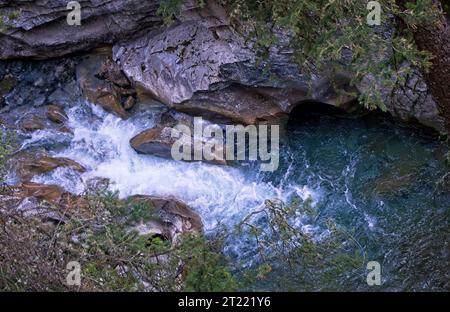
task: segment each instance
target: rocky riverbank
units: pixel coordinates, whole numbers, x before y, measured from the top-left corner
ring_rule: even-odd
[[[157,13],[158,1],[79,1],[83,9],[82,26],[68,26],[65,20],[67,1],[0,1],[0,12],[21,12],[16,18],[6,20],[7,27],[0,35],[0,127],[2,131],[14,133],[13,150],[7,162],[7,184],[0,193],[0,211],[5,214],[16,211],[27,217],[34,217],[53,228],[69,219],[75,209],[77,217],[94,218],[92,206],[87,200],[94,190],[106,190],[110,182],[93,168],[113,154],[125,151],[171,159],[171,147],[174,141],[170,134],[177,123],[194,128],[194,116],[202,117],[206,124],[218,124],[221,128],[228,124],[279,124],[285,131],[288,119],[303,105],[327,105],[354,116],[363,116],[371,113],[358,103],[358,96],[371,77],[356,85],[351,85],[352,73],[344,71],[314,72],[310,76],[300,72],[287,45],[289,34],[278,33],[279,43],[271,47],[267,60],[259,60],[245,24],[232,18],[227,10],[214,1],[208,1],[202,9],[192,1],[187,1],[171,26],[166,27]],[[201,234],[206,230],[199,212],[176,196],[166,195],[165,185],[155,188],[157,194],[147,195],[139,193],[140,178],[163,184],[165,176],[173,188],[183,188],[176,193],[198,204],[191,188],[177,181],[185,174],[188,181],[197,167],[190,167],[182,174],[174,167],[155,178],[135,171],[132,172],[140,177],[130,178],[134,189],[117,200],[122,205],[146,205],[156,210],[158,219],[136,224],[131,228],[143,236],[157,237],[175,246],[182,234]],[[432,129],[435,134],[444,133],[444,121],[420,73],[413,71],[403,89],[382,90],[387,111],[398,123]],[[232,180],[232,173],[224,178],[233,192],[207,197],[209,202],[235,196],[242,189],[251,194],[260,185]],[[108,130],[129,120],[131,124],[117,130],[134,132],[125,142],[113,140],[117,133],[107,133],[105,142],[90,140],[89,136],[107,130],[100,128],[109,121]],[[214,161],[201,173],[209,178],[225,173],[214,169],[234,165],[226,161]],[[58,155],[69,147],[79,154],[90,153],[87,157],[95,162]],[[45,178],[55,174],[76,185],[45,184]],[[392,178],[388,176],[376,183],[377,196],[384,193],[384,188],[395,188],[384,181]],[[130,169],[120,163],[126,155],[106,167],[110,172]],[[269,183],[261,192],[275,194],[274,187]],[[407,183],[415,177],[408,172],[401,175]],[[81,119],[86,125],[97,125],[88,130],[79,124]],[[141,165],[146,161],[130,159],[129,163]],[[87,173],[95,175],[86,180],[79,177]],[[295,192],[309,195],[309,191],[304,188]],[[112,175],[120,185],[122,175]],[[211,187],[207,181],[202,184],[204,188]],[[290,175],[290,166],[286,171],[286,176]],[[107,144],[115,145],[113,151]]]

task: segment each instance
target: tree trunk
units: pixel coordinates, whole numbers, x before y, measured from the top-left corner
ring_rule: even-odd
[[[432,66],[429,73],[424,73],[425,79],[432,96],[438,105],[442,116],[444,117],[447,131],[450,135],[450,28],[446,16],[442,13],[437,21],[431,24],[419,25],[416,29],[412,29],[415,41],[419,49],[431,52],[434,57],[432,60]],[[405,3],[410,2],[415,2],[415,0],[396,0],[401,8],[405,8]],[[442,12],[442,7],[439,0],[433,0],[434,5]]]

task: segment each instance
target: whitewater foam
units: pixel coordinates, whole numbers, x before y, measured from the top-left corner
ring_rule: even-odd
[[[269,183],[261,181],[257,174],[249,176],[239,167],[216,166],[200,162],[192,163],[182,162],[136,153],[130,145],[129,140],[144,129],[154,126],[156,114],[150,112],[146,115],[127,120],[123,120],[90,104],[82,103],[68,111],[69,126],[75,132],[68,148],[54,154],[54,156],[71,158],[87,168],[87,172],[77,179],[72,172],[65,169],[56,170],[46,175],[35,178],[36,181],[61,185],[71,192],[81,193],[86,181],[95,177],[106,178],[110,180],[112,190],[118,191],[121,198],[137,194],[167,196],[173,196],[184,201],[200,214],[204,222],[206,230],[214,228],[220,223],[230,225],[254,210],[260,208],[266,199],[277,198],[284,200],[295,194],[303,199],[316,196],[314,191],[303,185],[299,186],[289,184],[276,187]]]

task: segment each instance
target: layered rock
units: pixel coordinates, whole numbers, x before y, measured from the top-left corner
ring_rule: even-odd
[[[249,124],[265,121],[277,122],[291,112],[293,108],[304,102],[320,102],[351,109],[356,102],[354,97],[342,96],[335,89],[343,89],[353,94],[364,88],[364,82],[356,89],[350,87],[351,73],[328,72],[314,73],[308,77],[302,74],[293,60],[288,34],[276,33],[281,42],[270,49],[269,58],[257,65],[254,48],[243,23],[231,23],[228,12],[214,1],[207,1],[207,5],[201,9],[196,6],[194,1],[187,1],[173,26],[166,28],[160,27],[160,17],[156,16],[158,1],[80,1],[82,9],[82,26],[68,26],[65,19],[68,11],[65,7],[67,1],[57,0],[38,2],[25,0],[20,2],[0,1],[0,6],[6,13],[22,10],[18,17],[6,23],[13,27],[0,37],[0,58],[46,58],[65,55],[75,51],[84,51],[107,44],[113,45],[113,57],[117,64],[109,60],[92,71],[83,72],[83,64],[78,71],[78,78],[85,95],[90,101],[123,118],[129,117],[127,111],[135,106],[137,96],[131,91],[135,85],[139,92],[150,94],[172,108],[218,122],[235,122]],[[443,127],[439,111],[420,75],[413,75],[404,90],[386,90],[386,106],[389,113],[403,120],[417,122],[441,131]],[[51,71],[39,72],[39,77],[33,79],[36,86],[32,92],[21,87],[22,82],[8,72],[3,73],[0,65],[0,94],[8,105],[20,105],[32,103],[36,106],[50,104],[54,84],[48,77],[55,76]],[[63,81],[72,72],[73,66],[62,64],[62,70],[56,71]],[[32,94],[23,97],[21,90]]]
[[[407,81],[404,88],[399,88],[394,91],[391,96],[387,98],[386,102],[388,110],[392,115],[407,122],[419,123],[428,127],[432,128],[441,132],[445,132],[445,121],[436,102],[434,101],[429,89],[422,75],[416,71],[407,79]]]
[[[143,31],[161,24],[161,18],[156,13],[159,1],[148,0],[144,1],[138,0],[125,1],[121,0],[102,1],[90,0],[79,0],[81,7],[81,26],[70,26],[67,22],[67,15],[71,12],[67,8],[68,1],[64,0],[35,1],[31,0],[14,1],[7,0],[1,0],[0,9],[7,18],[12,12],[19,12],[12,19],[6,18],[6,23],[9,27],[0,37],[0,59],[22,58],[27,57],[38,59],[63,56],[78,51],[85,51],[100,46],[113,43],[120,39],[125,39],[136,35]]]

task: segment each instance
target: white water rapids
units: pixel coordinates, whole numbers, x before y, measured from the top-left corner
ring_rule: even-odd
[[[207,231],[214,229],[219,223],[230,227],[255,209],[261,208],[265,200],[277,197],[284,200],[295,194],[304,199],[311,197],[315,200],[316,192],[303,185],[294,185],[288,184],[278,188],[269,183],[259,181],[259,173],[250,174],[244,172],[243,167],[230,167],[206,164],[200,162],[192,163],[182,162],[136,153],[130,145],[129,140],[142,131],[155,125],[155,113],[150,112],[127,120],[123,120],[93,105],[81,103],[68,110],[69,121],[68,125],[74,133],[69,147],[51,154],[56,157],[67,157],[81,163],[88,171],[81,175],[66,168],[59,168],[48,174],[36,177],[32,181],[49,184],[57,184],[74,193],[82,193],[87,180],[96,177],[106,178],[110,180],[112,190],[117,190],[121,198],[137,194],[167,196],[173,196],[185,202],[201,216]],[[23,143],[23,147],[56,134],[46,131],[39,131]]]

